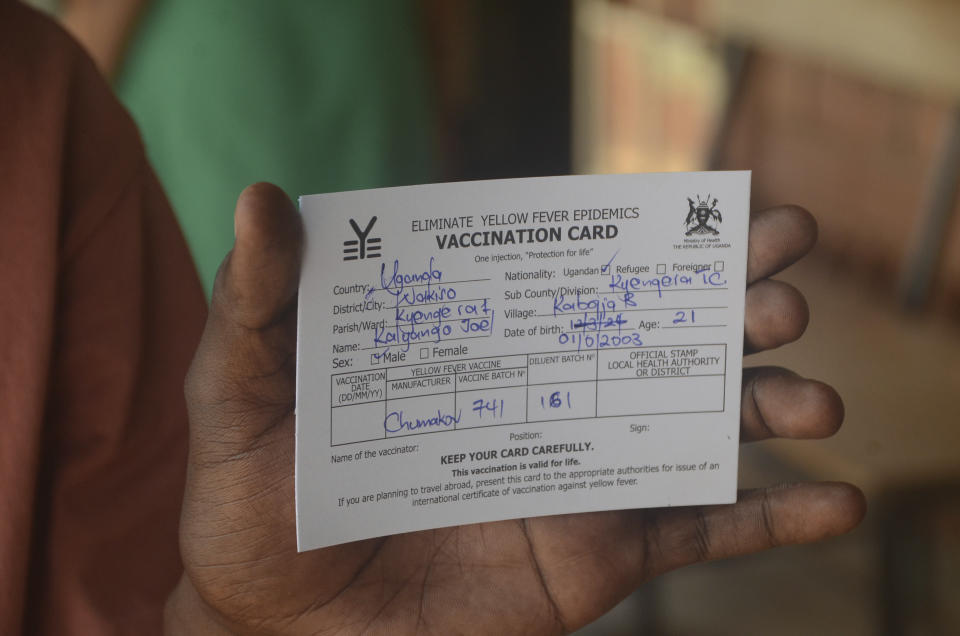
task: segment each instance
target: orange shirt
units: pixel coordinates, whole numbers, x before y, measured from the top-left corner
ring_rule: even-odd
[[[12,0],[0,0],[0,635],[23,632],[56,634],[159,633],[163,600],[181,573],[176,534],[185,468],[186,418],[182,386],[204,319],[205,301],[183,240],[163,193],[146,161],[135,127],[84,53],[52,22]]]

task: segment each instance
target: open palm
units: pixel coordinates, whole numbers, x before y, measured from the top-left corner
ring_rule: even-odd
[[[170,632],[313,634],[391,633],[482,634],[565,634],[597,618],[649,578],[682,565],[831,536],[852,529],[864,514],[861,492],[847,484],[801,484],[741,493],[737,505],[616,511],[524,519],[431,530],[357,542],[300,554],[296,552],[293,484],[296,324],[296,300],[302,239],[299,217],[286,196],[274,186],[259,184],[244,191],[236,208],[236,244],[218,274],[210,317],[186,385],[191,424],[190,462],[181,525],[181,549],[186,571],[166,610]],[[816,240],[816,225],[808,213],[793,206],[759,212],[751,217],[745,328],[746,354],[798,339],[807,324],[807,307],[800,293],[788,285],[767,278],[805,254]],[[745,369],[741,421],[742,442],[772,437],[811,438],[832,435],[842,420],[843,406],[833,389],[779,368]]]

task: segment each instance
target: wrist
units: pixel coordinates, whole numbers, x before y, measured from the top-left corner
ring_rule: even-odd
[[[177,635],[203,634],[212,636],[234,634],[231,630],[223,624],[217,615],[205,602],[193,586],[188,577],[184,574],[168,598],[164,610],[164,633],[170,636]]]

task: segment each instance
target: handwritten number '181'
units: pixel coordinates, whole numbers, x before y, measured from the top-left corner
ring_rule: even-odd
[[[552,393],[548,398],[541,396],[541,408],[559,408],[565,405],[568,408],[572,408],[571,400],[569,390],[565,395],[566,400],[564,401],[560,391]]]

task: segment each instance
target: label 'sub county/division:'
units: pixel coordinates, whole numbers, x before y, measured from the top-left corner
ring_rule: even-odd
[[[305,550],[373,537],[446,526],[561,513],[734,502],[736,491],[750,173],[745,171],[631,175],[574,176],[427,185],[305,196],[299,200],[307,239],[299,295],[296,438],[296,489],[299,549]]]

